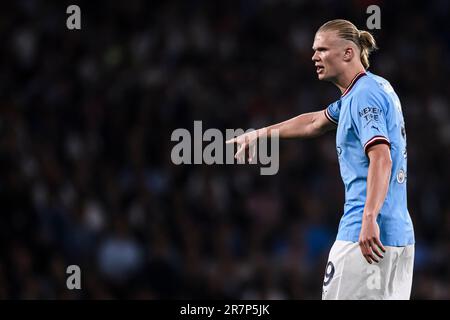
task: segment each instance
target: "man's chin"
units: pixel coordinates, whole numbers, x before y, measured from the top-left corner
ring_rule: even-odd
[[[332,78],[326,75],[324,74],[326,73],[319,73],[318,75],[317,73],[318,79],[318,80],[325,81],[330,81],[330,78]]]

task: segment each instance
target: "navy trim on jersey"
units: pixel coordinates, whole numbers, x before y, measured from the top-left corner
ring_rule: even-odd
[[[352,89],[354,85],[362,76],[366,75],[366,73],[364,72],[359,72],[353,79],[350,84],[344,92],[341,97],[341,98],[345,96]]]
[[[325,109],[325,115],[328,120],[334,124],[336,125],[339,123],[334,119],[333,118],[330,114],[329,114],[327,109]]]
[[[390,142],[389,141],[386,137],[376,135],[378,136],[375,136],[368,141],[366,143],[364,146],[364,151],[367,155],[367,151],[370,147],[381,143],[386,144],[389,146],[390,146]]]

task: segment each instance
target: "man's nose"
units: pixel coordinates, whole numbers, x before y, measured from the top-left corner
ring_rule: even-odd
[[[312,61],[314,61],[314,62],[318,61],[317,52],[315,52],[312,57]]]

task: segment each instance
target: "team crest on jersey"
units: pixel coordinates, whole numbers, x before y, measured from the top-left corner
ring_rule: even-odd
[[[402,169],[401,168],[397,174],[397,182],[401,184],[405,182],[406,178],[406,174],[404,170]]]

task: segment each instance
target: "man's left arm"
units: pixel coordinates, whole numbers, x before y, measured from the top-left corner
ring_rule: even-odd
[[[392,165],[389,145],[385,143],[379,143],[369,147],[366,151],[370,162],[369,164],[367,180],[367,188],[366,201],[363,215],[361,231],[359,239],[359,244],[363,255],[370,264],[374,261],[379,263],[379,258],[383,257],[380,251],[386,252],[380,240],[380,231],[376,220],[385,200],[388,191]]]
[[[390,151],[390,143],[387,122],[388,115],[387,113],[389,102],[384,92],[379,87],[373,87],[369,90],[361,91],[352,104],[351,111],[351,115],[356,127],[357,133],[364,151],[369,161],[367,180],[367,187],[366,200],[362,219],[362,223],[359,241],[361,251],[368,263],[378,262],[382,256],[381,252],[385,250],[380,240],[380,231],[377,221],[377,217],[384,203],[389,187],[390,176],[392,167],[392,163]]]

